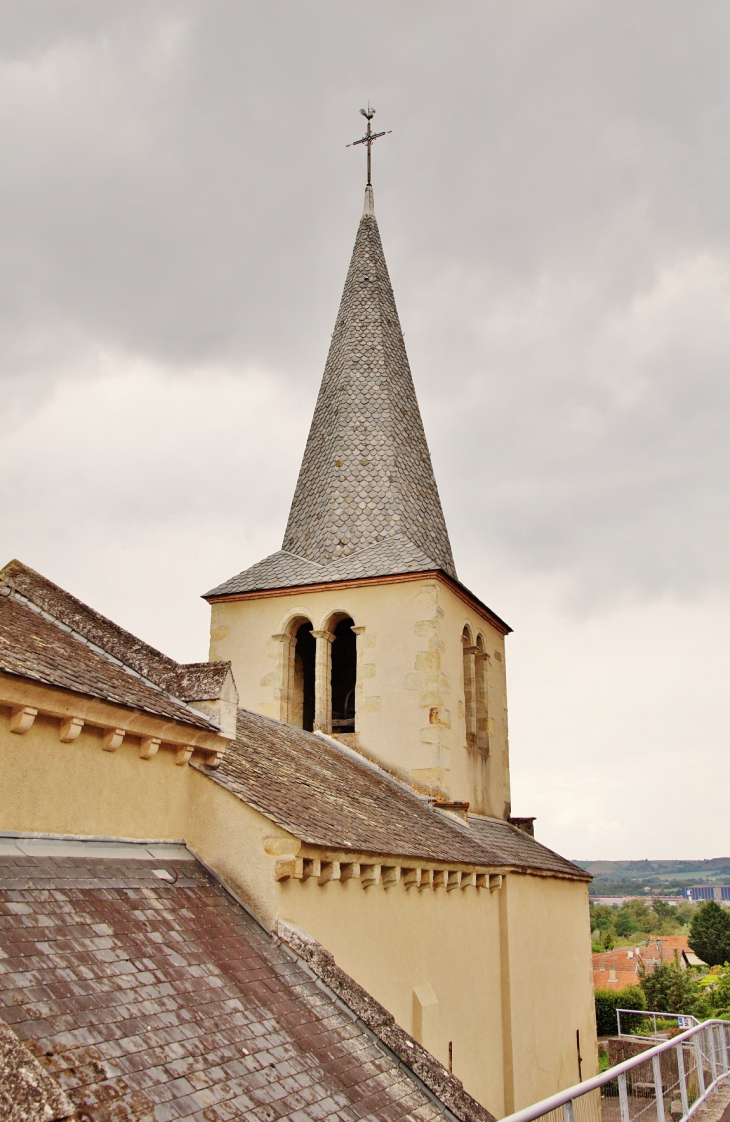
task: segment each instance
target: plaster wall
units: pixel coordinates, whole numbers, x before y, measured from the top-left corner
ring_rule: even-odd
[[[447,1066],[449,1041],[453,1041],[453,1070],[471,1093],[499,1117],[504,1114],[498,894],[470,889],[449,893],[444,889],[419,892],[400,883],[387,890],[380,885],[365,889],[356,881],[332,882],[322,886],[312,880],[282,882],[278,906],[281,918],[302,928],[332,952],[338,964],[393,1014],[397,1022]]]
[[[280,719],[285,717],[284,682],[285,637],[295,621],[310,620],[316,632],[326,630],[334,615],[350,615],[359,629],[356,701],[356,732],[361,750],[400,773],[411,783],[453,800],[468,800],[473,811],[501,817],[509,816],[509,773],[504,636],[474,608],[461,600],[443,580],[429,579],[366,585],[216,603],[212,605],[210,659],[231,660],[243,707]],[[487,654],[489,752],[467,748],[464,702],[462,631],[467,626],[474,641],[481,634]]]
[[[9,831],[87,835],[143,839],[177,840],[185,838],[187,826],[188,768],[176,766],[174,750],[162,746],[151,760],[140,760],[138,741],[126,739],[115,752],[102,751],[102,731],[85,725],[77,739],[68,744],[59,740],[59,720],[39,715],[28,731],[21,736],[8,731],[7,711],[0,710],[0,828]]]
[[[520,1109],[598,1072],[597,1046],[593,994],[588,884],[545,877],[512,875],[505,878],[500,896],[505,1004],[505,1024],[511,1021],[512,1057],[512,1090],[507,1086],[507,1110]],[[579,1075],[576,1031],[580,1032],[581,1070]]]

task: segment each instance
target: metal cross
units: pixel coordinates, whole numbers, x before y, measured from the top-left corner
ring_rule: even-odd
[[[393,130],[372,133],[371,128],[371,121],[375,114],[375,109],[371,109],[369,101],[368,108],[360,110],[361,114],[367,119],[367,127],[365,136],[347,145],[347,147],[365,144],[367,148],[367,185],[371,187],[371,148],[374,141],[380,137],[391,133]]]

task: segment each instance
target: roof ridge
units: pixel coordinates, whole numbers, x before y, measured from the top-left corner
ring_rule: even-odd
[[[32,601],[3,579],[3,571],[0,571],[0,585],[5,585],[9,590],[9,596],[71,636],[75,640],[122,669],[128,674],[144,683],[147,687],[167,698],[170,702],[209,724],[212,729],[220,730],[219,722],[209,715],[195,708],[104,649],[42,607]]]
[[[126,640],[141,653],[145,653],[164,667],[167,672],[175,672],[181,664],[93,608],[40,573],[14,558],[0,570],[0,578],[12,588],[24,595],[30,602],[48,610],[49,602],[55,598],[75,609],[83,616],[90,617],[90,622],[98,624],[103,632],[111,632],[110,638],[117,638],[122,644]],[[82,619],[77,618],[72,629],[83,636],[86,630],[78,625],[83,623]],[[54,620],[66,623],[62,616],[51,611]],[[100,636],[95,638],[98,645]],[[102,648],[108,654],[107,648]]]

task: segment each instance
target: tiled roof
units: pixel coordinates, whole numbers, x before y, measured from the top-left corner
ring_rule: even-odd
[[[59,624],[17,597],[13,589],[0,579],[0,671],[110,702],[203,729],[218,730],[217,724],[151,681],[142,678],[71,632],[66,624]]]
[[[624,970],[611,971],[607,970],[594,970],[593,975],[594,990],[603,989],[615,989],[619,990],[629,986],[635,986],[639,984],[639,977],[637,971]]]
[[[240,1118],[267,1122],[303,1119],[436,1120],[445,1110],[395,1054],[383,1045],[287,952],[274,941],[196,862],[158,852],[158,860],[63,856],[48,843],[46,856],[29,857],[3,842],[0,857],[0,1015],[67,1094],[77,1109],[95,1120],[222,1122]],[[441,1079],[450,1090],[449,1108],[466,1122],[489,1122],[491,1116],[414,1041],[408,1042],[424,1073]]]
[[[378,768],[361,761],[334,741],[245,710],[239,710],[237,740],[231,743],[220,766],[209,777],[303,841],[330,848],[502,868],[529,869],[588,880],[589,874],[504,821],[470,817],[468,826],[433,808],[428,802]]]
[[[345,557],[341,557],[324,564],[317,564],[282,550],[261,561],[207,593],[206,598],[252,591],[364,578],[437,570],[441,567],[402,535],[396,535],[382,542],[376,543]]]
[[[199,700],[217,698],[230,666],[227,662],[180,664],[108,619],[20,561],[12,560],[0,572],[0,580],[57,620],[137,673],[182,700]]]
[[[282,548],[321,565],[384,541],[394,534],[404,536],[438,567],[455,577],[454,563],[375,216],[372,210],[372,188],[366,189],[366,209],[359,226]]]

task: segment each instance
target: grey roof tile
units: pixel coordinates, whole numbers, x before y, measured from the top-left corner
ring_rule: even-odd
[[[442,567],[402,535],[393,535],[351,554],[334,559],[325,565],[315,564],[285,551],[279,551],[223,583],[204,595],[209,598],[246,592],[332,582],[352,579],[437,570]]]
[[[94,1118],[239,1118],[246,1109],[255,1120],[293,1117],[300,1106],[312,1117],[359,1116],[369,1107],[373,1118],[397,1122],[418,1116],[434,1121],[445,1116],[444,1101],[462,1122],[493,1122],[493,1117],[464,1091],[460,1082],[393,1023],[393,1018],[336,966],[325,950],[308,939],[299,961],[271,938],[195,861],[166,860],[163,867],[178,874],[175,883],[161,882],[148,860],[0,856],[0,1019],[12,1020],[15,1053],[25,1044],[28,1061],[54,1111],[44,1118],[59,1118],[68,1113],[67,1104]],[[315,986],[300,959],[317,964],[329,990]],[[0,1108],[3,1090],[3,1041],[11,1035],[0,1027]],[[336,1001],[352,1002],[357,1022]],[[434,1092],[428,1096],[413,1070]],[[68,1099],[54,1089],[55,1080],[63,1086]],[[101,947],[97,930],[108,932]]]
[[[331,565],[356,554],[362,559],[356,575],[376,575],[366,570],[370,557],[364,552],[395,536],[411,544],[413,555],[406,568],[387,569],[391,572],[414,571],[417,563],[440,569],[456,579],[454,562],[375,216],[367,207],[359,227],[281,551],[212,591],[209,596],[230,592],[307,583],[304,562],[330,569]],[[377,553],[372,559],[378,572],[392,562]],[[270,582],[274,569],[286,579],[275,585]]]
[[[330,848],[442,862],[483,865],[503,869],[531,870],[589,881],[590,875],[505,821],[470,817],[468,826],[435,809],[426,800],[364,759],[360,760],[333,741],[246,710],[239,710],[237,739],[228,748],[221,764],[214,772],[201,765],[198,770],[305,842]]]

